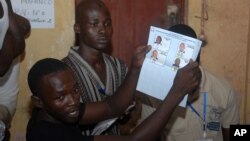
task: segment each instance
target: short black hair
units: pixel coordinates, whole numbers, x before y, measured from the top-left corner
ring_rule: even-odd
[[[62,71],[67,69],[68,67],[65,63],[57,59],[51,58],[47,58],[40,60],[33,65],[28,74],[28,84],[33,96],[38,96],[39,90],[39,86],[43,77],[48,74]]]
[[[107,10],[107,11],[110,15],[109,9],[108,8],[102,0],[83,0],[77,5],[76,10],[75,14],[76,12],[75,19],[76,23],[79,23],[82,19],[81,20],[82,16],[83,13],[81,13],[84,8],[85,10],[89,8],[89,5],[90,7],[92,3],[92,5],[94,4],[100,8]]]
[[[193,38],[197,38],[197,36],[194,30],[194,29],[189,26],[185,24],[178,24],[174,25],[170,27],[169,28],[168,30],[173,32],[188,36]]]

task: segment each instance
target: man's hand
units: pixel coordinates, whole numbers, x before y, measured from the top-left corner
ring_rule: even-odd
[[[188,64],[184,67],[178,70],[174,82],[172,89],[172,90],[177,91],[181,91],[186,93],[183,94],[190,94],[195,90],[198,88],[201,78],[201,72],[199,68],[199,64],[196,62],[192,62],[194,61],[190,60],[189,64]]]
[[[141,117],[142,107],[142,103],[139,97],[136,96],[135,99],[135,107],[132,108],[134,109],[129,110],[127,114],[126,112],[126,115],[124,115],[125,120],[123,119],[119,120],[118,125],[118,126],[120,130],[121,135],[129,135],[134,129],[137,125],[139,120]]]
[[[151,47],[152,46],[140,46],[138,47],[137,47],[133,56],[131,66],[131,70],[134,71],[140,71],[140,69],[142,65],[145,58],[146,53],[148,53],[150,51]]]

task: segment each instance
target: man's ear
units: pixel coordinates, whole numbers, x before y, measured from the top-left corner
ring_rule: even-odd
[[[31,99],[34,106],[39,108],[43,108],[43,103],[41,99],[39,97],[35,96],[31,96]]]
[[[80,32],[80,25],[77,23],[74,24],[74,29],[75,33],[79,34]]]

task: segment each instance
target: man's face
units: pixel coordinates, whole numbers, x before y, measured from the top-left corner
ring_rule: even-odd
[[[93,5],[89,5],[91,6],[87,9],[80,10],[82,11],[82,15],[79,23],[80,29],[80,42],[88,46],[97,50],[103,50],[111,46],[111,40],[113,32],[112,23],[112,21],[108,9],[101,7],[100,7]]]
[[[155,50],[154,49],[152,57],[153,56],[155,58],[157,58],[158,54],[159,53]]]
[[[162,39],[161,38],[160,36],[157,36],[156,41],[157,44],[160,44]]]
[[[180,59],[178,58],[175,60],[175,64],[179,66],[180,63]]]
[[[41,84],[41,99],[43,103],[43,107],[45,111],[57,120],[68,123],[74,123],[77,121],[79,114],[79,100],[80,96],[77,85],[76,84],[70,71],[71,70],[66,70],[62,71],[49,74],[43,77]]]
[[[181,43],[179,47],[180,50],[183,51],[184,51],[185,47],[185,44],[183,43]]]

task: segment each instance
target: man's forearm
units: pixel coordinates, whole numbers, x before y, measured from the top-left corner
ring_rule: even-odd
[[[125,79],[123,83],[118,89],[116,92],[116,94],[110,97],[107,101],[111,107],[111,112],[116,115],[121,115],[132,101],[134,99],[135,91],[137,83],[137,81],[139,77],[139,72],[131,71],[129,71],[126,78]]]

